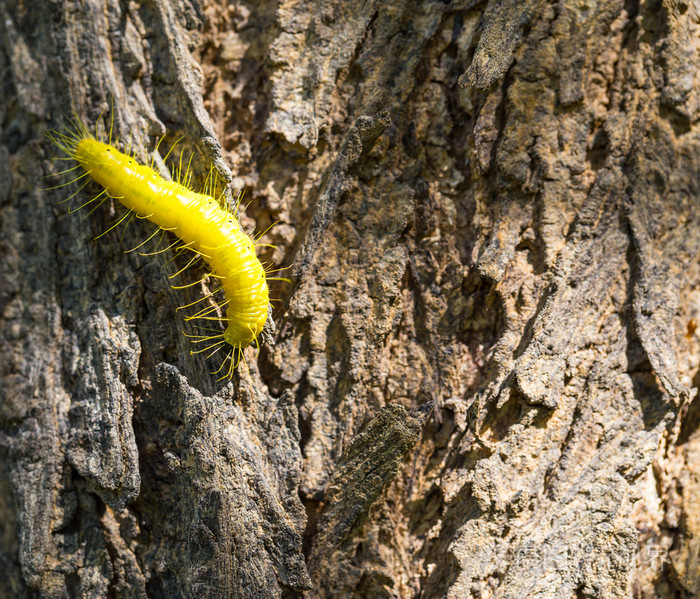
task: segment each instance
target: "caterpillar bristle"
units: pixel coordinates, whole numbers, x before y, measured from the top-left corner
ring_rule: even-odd
[[[58,189],[72,184],[75,183],[90,173],[85,173],[80,176],[75,178],[68,182],[63,184],[48,188],[44,188],[44,191],[48,191]],[[64,200],[59,203],[62,203],[66,201],[67,200]],[[73,195],[69,197],[74,197],[75,193]]]
[[[133,248],[124,251],[124,253],[130,253],[142,247],[150,241],[156,235],[160,232],[162,233],[162,231],[158,228],[156,228],[152,234],[145,240],[138,245]]]
[[[187,317],[186,316],[186,320],[194,320],[206,316],[211,313],[224,307],[227,303],[217,303],[212,306],[207,306],[195,314]]]
[[[217,303],[212,306],[208,306],[204,308],[197,313],[193,315],[184,318],[186,321],[190,321],[194,320],[199,319],[211,313],[222,309],[228,304],[228,300],[220,303]]]
[[[132,154],[132,132],[129,133],[129,138],[127,143],[125,152],[124,152],[128,157],[133,159]]]
[[[207,320],[211,321],[228,322],[230,321],[230,318],[226,317],[197,317],[196,319],[198,320]],[[185,321],[196,320],[194,319],[196,318],[187,318],[186,316]]]
[[[182,309],[188,308],[198,303],[214,296],[215,293],[224,288],[220,287],[215,290],[188,304],[183,305],[176,308],[176,312]]]
[[[86,180],[76,191],[67,198],[59,203],[69,202],[73,198],[77,195],[89,184],[90,180]],[[83,207],[91,203],[96,199],[100,197],[105,192],[101,192],[101,193],[94,197],[90,201],[86,202],[76,209],[70,209],[67,211],[71,214],[79,210]]]
[[[84,178],[90,174],[89,172],[84,172],[84,173],[77,177],[67,182],[53,187],[47,188],[44,190],[52,190],[67,186],[77,182],[78,181]],[[69,172],[67,171],[62,171],[65,172]]]
[[[112,146],[112,139],[114,120],[114,115],[115,113],[113,105],[113,97],[111,102],[110,119],[110,127],[108,139],[108,144]]]
[[[107,198],[105,197],[104,197],[94,206],[89,210],[86,216],[87,219],[89,217],[97,210],[106,202]]]
[[[56,173],[51,173],[42,176],[42,179],[47,179],[53,177],[61,176],[78,169],[81,168],[80,165],[76,165],[71,168],[63,170]],[[41,191],[48,191],[60,188],[66,186],[70,184],[70,183],[63,183],[57,186],[53,187],[45,188],[41,188]]]
[[[194,155],[195,154],[191,154],[188,163],[187,167],[182,184],[187,187],[189,188],[190,187],[192,178],[191,165]]]
[[[217,382],[226,379],[230,380],[233,376],[233,372],[237,369],[240,363],[243,356],[243,352],[238,348],[233,348],[222,362],[222,364],[219,369],[210,374],[218,374],[224,367],[228,358],[229,362],[229,367],[227,371],[222,376],[217,379]],[[234,352],[236,355],[236,360],[234,364],[233,356]]]
[[[223,279],[226,278],[213,272],[211,272],[207,274],[210,275],[208,276],[219,279]]]
[[[165,138],[165,136],[163,136],[159,138],[159,139],[152,154],[150,166],[151,169],[154,169],[154,164],[156,154],[157,155],[160,145]]]
[[[199,255],[192,257],[188,263],[178,271],[167,278],[172,279],[180,275],[192,265],[200,259]]]
[[[291,269],[290,268],[290,266],[285,266],[287,267],[273,268],[265,268],[266,275],[270,273],[280,272]]]
[[[209,275],[204,275],[206,276],[197,281],[190,283],[178,286],[174,285],[170,285],[172,289],[184,289],[192,287],[205,282],[208,279]]]
[[[225,347],[225,344],[223,344],[210,353],[207,357],[207,359],[210,359],[224,347]]]
[[[177,145],[184,137],[185,136],[180,136],[174,143],[166,154],[163,159],[163,163],[165,163],[170,155],[173,151]]]
[[[128,210],[119,220],[108,229],[93,239],[96,240],[101,238],[108,233],[113,230],[123,222],[132,212],[131,210]]]
[[[133,221],[135,216],[138,216],[132,212],[129,218],[128,218],[124,227],[122,230],[120,241],[123,243],[125,236],[129,226]]]
[[[223,340],[219,342],[198,350],[190,350],[190,355],[195,355],[206,352],[214,348],[224,345],[227,342]]]
[[[194,339],[194,340],[190,342],[194,344],[211,341],[216,339],[220,339],[224,337],[224,333],[217,335],[205,336],[201,336],[185,335],[189,338]]]
[[[199,333],[202,329],[195,327],[197,334],[185,333],[184,331],[182,335],[189,339],[196,339],[195,343],[204,340],[208,340],[215,337],[219,336],[223,336],[223,332],[217,330],[216,335],[204,335]]]
[[[202,252],[201,249],[197,249],[193,248],[190,244],[183,244],[175,248],[174,251],[179,255],[186,252],[186,251],[190,251],[195,253],[197,257],[201,257],[211,259],[211,256]]]
[[[178,242],[179,244],[179,240],[177,240],[166,247],[160,250],[158,250],[154,252],[147,253],[143,253],[139,252],[138,254],[145,257],[148,256],[153,256],[158,255],[167,251],[173,248]],[[165,233],[166,229],[160,229]]]
[[[224,358],[221,364],[217,370],[209,372],[211,373],[209,374],[215,375],[219,373],[223,369],[227,359],[231,360],[232,355],[235,350],[233,347]],[[223,377],[216,380],[221,380],[226,377],[225,376]]]
[[[274,226],[280,222],[276,219],[273,223],[268,226],[265,230],[260,233],[255,234],[253,237],[254,244],[260,239]]]

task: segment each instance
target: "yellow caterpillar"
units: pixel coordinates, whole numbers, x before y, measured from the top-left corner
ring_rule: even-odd
[[[195,343],[211,343],[201,351],[213,350],[212,355],[228,343],[231,347],[227,357],[230,363],[222,378],[230,378],[241,359],[241,350],[258,340],[268,317],[270,301],[265,269],[257,257],[253,241],[241,228],[237,216],[220,207],[219,203],[210,195],[195,192],[180,183],[163,179],[153,168],[139,164],[130,156],[121,152],[110,144],[97,141],[80,121],[69,134],[54,131],[47,134],[51,141],[77,163],[85,172],[73,182],[88,175],[105,189],[88,203],[105,194],[120,201],[129,210],[119,223],[132,213],[150,220],[163,230],[173,232],[183,241],[181,246],[194,252],[195,256],[191,262],[201,256],[212,269],[211,275],[219,280],[226,299],[217,306],[209,307],[190,317],[225,322],[227,327],[222,333],[194,336]],[[226,317],[216,316],[217,308],[226,308]],[[216,373],[224,369],[225,361]]]

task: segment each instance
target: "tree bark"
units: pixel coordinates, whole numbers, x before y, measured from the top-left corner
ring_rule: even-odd
[[[50,2],[0,0],[0,391],[0,597],[339,597],[662,598],[700,596],[700,401],[694,398],[700,375],[700,201],[700,6],[682,1],[406,0],[249,1],[177,0]],[[122,212],[114,203],[70,215],[65,200],[77,187],[50,188],[69,178],[42,178],[62,170],[44,132],[67,127],[71,113],[162,169],[177,137],[199,185],[213,169],[234,190],[245,190],[243,228],[265,232],[262,258],[287,272],[290,282],[271,281],[276,329],[256,359],[252,350],[232,381],[217,382],[206,356],[192,355],[180,306],[201,298],[204,285],[172,290],[173,276],[187,263],[181,256],[126,253],[150,236],[153,225],[139,220],[95,240]],[[194,268],[177,282],[196,282],[205,271]],[[74,201],[91,199],[89,186]]]

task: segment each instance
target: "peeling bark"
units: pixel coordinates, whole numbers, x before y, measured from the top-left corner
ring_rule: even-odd
[[[0,401],[0,597],[629,597],[700,596],[700,399],[700,335],[692,319],[700,318],[700,6],[685,2],[460,0],[217,2],[213,0],[44,2],[0,0]],[[43,177],[61,170],[43,132],[65,126],[72,112],[99,131],[108,131],[167,175],[169,150],[193,156],[194,185],[202,184],[211,167],[232,192],[245,190],[243,227],[265,233],[262,255],[292,281],[271,282],[278,304],[266,346],[229,382],[217,382],[208,359],[191,353],[180,306],[201,298],[205,284],[172,291],[170,277],[187,264],[181,256],[126,254],[152,234],[150,224],[140,220],[95,241],[120,215],[118,204],[70,215],[63,201],[75,188],[44,189]],[[191,268],[178,283],[197,282],[203,273]]]

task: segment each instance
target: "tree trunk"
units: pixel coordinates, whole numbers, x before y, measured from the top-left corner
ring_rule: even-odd
[[[0,357],[0,597],[475,598],[700,597],[700,402],[692,399],[700,376],[700,203],[700,6],[682,1],[405,0],[115,1],[0,1]],[[115,201],[71,215],[67,196],[82,205],[98,188],[55,187],[71,176],[44,177],[65,169],[43,133],[67,127],[72,112],[92,129],[106,132],[162,170],[167,149],[191,161],[195,188],[213,168],[235,190],[245,189],[243,228],[265,233],[261,256],[292,282],[271,281],[276,330],[257,358],[252,350],[232,381],[217,381],[215,359],[190,354],[189,326],[178,307],[203,297],[205,284],[170,289],[203,278],[201,267],[174,278],[187,259],[167,253],[126,253],[152,235],[153,225],[141,219],[94,240],[123,213]]]

